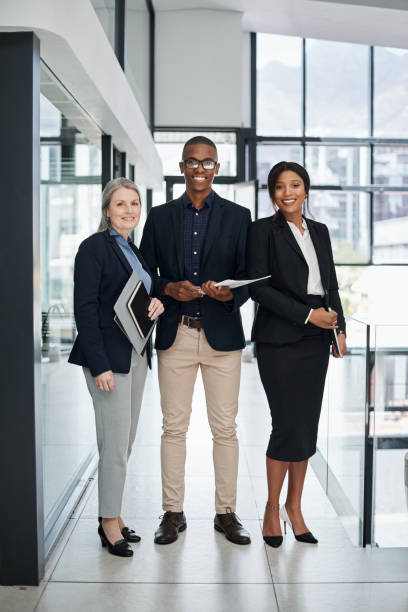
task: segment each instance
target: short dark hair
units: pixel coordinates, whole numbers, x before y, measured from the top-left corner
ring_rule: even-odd
[[[208,146],[214,149],[216,153],[216,157],[218,160],[218,157],[217,148],[214,142],[210,139],[204,136],[196,136],[191,138],[184,144],[184,145],[182,153],[182,158],[184,161],[185,157],[185,153],[188,147],[198,144],[203,144]]]
[[[276,184],[281,173],[287,170],[292,171],[298,175],[303,181],[307,197],[309,196],[310,186],[310,178],[306,169],[301,165],[295,162],[281,161],[274,165],[269,172],[267,182],[268,190],[271,201],[274,203],[274,195]],[[308,201],[307,200],[306,207],[307,211],[310,213]]]

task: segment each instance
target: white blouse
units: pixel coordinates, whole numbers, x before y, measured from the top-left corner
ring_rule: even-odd
[[[303,235],[296,225],[288,220],[287,222],[300,248],[308,266],[309,270],[307,289],[308,294],[324,296],[324,289],[321,280],[319,265],[316,253],[305,219],[302,219],[302,227],[304,231]],[[313,309],[311,309],[305,323],[305,325],[308,321]]]

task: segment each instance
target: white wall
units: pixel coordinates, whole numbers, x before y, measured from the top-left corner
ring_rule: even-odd
[[[247,43],[248,35],[242,31],[242,16],[240,12],[232,11],[206,10],[195,9],[191,10],[161,11],[156,14],[156,30],[155,79],[156,95],[155,122],[157,126],[240,127],[248,118],[248,104],[243,98],[249,95],[249,88],[243,86],[243,61],[249,47]]]
[[[114,144],[122,151],[127,153],[128,161],[135,164],[137,181],[150,187],[161,188],[162,166],[147,123],[128,81],[119,64],[110,44],[89,0],[0,0],[0,30],[9,31],[33,30],[40,39],[40,47],[41,57],[79,103],[93,118],[96,124],[106,133],[112,135]]]

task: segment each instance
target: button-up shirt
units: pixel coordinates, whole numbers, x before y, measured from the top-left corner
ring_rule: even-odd
[[[125,256],[132,269],[136,271],[140,279],[143,283],[145,287],[148,294],[150,294],[151,284],[152,286],[152,281],[151,277],[148,273],[143,267],[136,254],[133,250],[131,246],[132,242],[130,238],[127,240],[113,228],[110,228],[109,231],[110,235],[114,237],[118,245]]]
[[[321,280],[319,265],[315,249],[307,225],[306,221],[303,217],[302,223],[302,227],[304,231],[303,235],[296,225],[294,223],[287,221],[290,228],[300,248],[308,266],[309,270],[307,289],[307,294],[324,296],[324,289]],[[307,323],[313,309],[312,308],[305,322],[305,325]]]
[[[201,209],[196,209],[189,200],[188,196],[184,192],[183,199],[184,225],[184,278],[197,286],[201,285],[200,270],[201,259],[209,217],[211,212],[211,208],[214,198],[214,193],[212,190]],[[201,317],[201,298],[187,302],[182,302],[182,314],[194,317]]]

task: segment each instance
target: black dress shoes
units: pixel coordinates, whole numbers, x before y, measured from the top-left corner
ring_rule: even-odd
[[[101,524],[100,524],[98,528],[98,533],[103,547],[107,547],[109,552],[114,555],[124,557],[129,557],[133,556],[133,551],[126,540],[124,539],[118,541],[113,544],[108,540],[104,531]]]
[[[166,511],[163,516],[159,527],[155,534],[154,542],[157,544],[170,544],[178,539],[178,534],[186,529],[187,526],[186,519],[184,512],[178,512]]]
[[[237,515],[233,512],[228,512],[224,514],[216,514],[214,520],[214,529],[223,533],[228,540],[236,544],[246,545],[251,543],[250,534],[244,528]]]
[[[122,534],[124,539],[128,542],[136,543],[141,541],[141,537],[136,534],[134,530],[129,528],[125,526],[121,531]],[[98,521],[100,525],[102,521],[102,517],[98,517]]]

